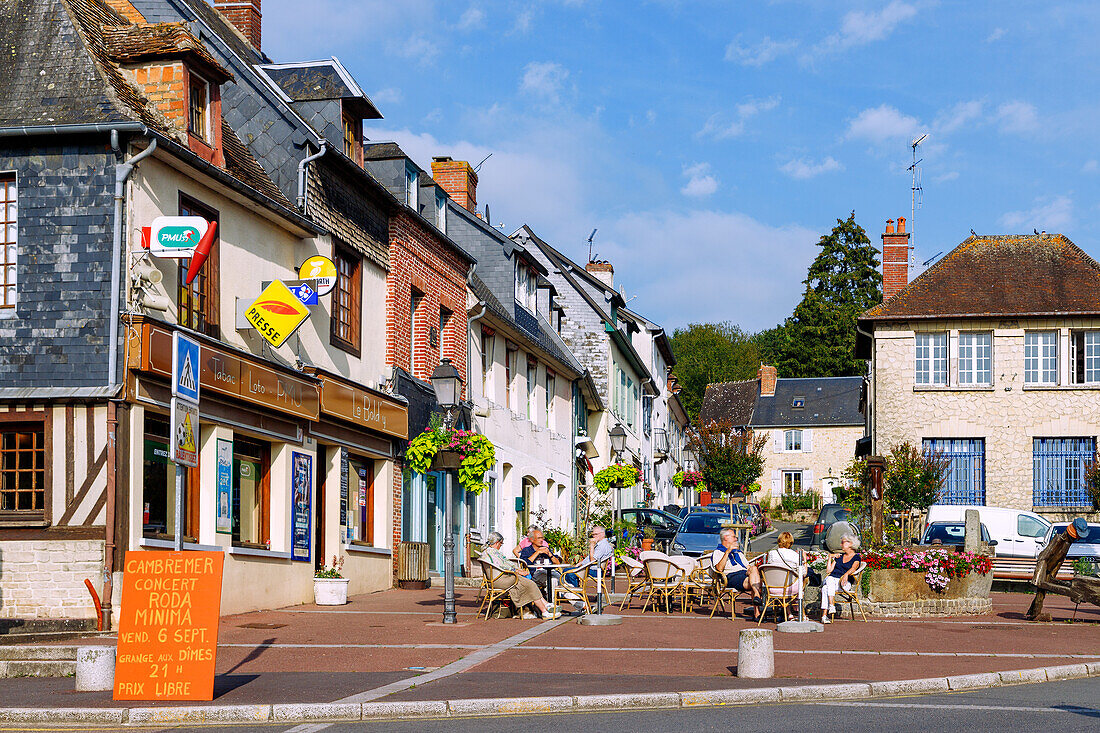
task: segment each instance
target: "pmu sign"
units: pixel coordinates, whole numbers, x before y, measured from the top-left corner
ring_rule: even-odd
[[[150,254],[160,257],[173,258],[190,258],[211,226],[204,218],[192,216],[165,216],[155,218],[150,228],[149,246]]]

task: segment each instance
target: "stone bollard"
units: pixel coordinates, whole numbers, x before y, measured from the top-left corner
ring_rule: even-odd
[[[112,690],[114,681],[116,649],[110,646],[82,646],[77,648],[76,669],[76,691],[95,691]]]
[[[970,509],[966,509],[964,516],[964,551],[970,553],[975,554],[979,552],[981,542],[980,523],[980,515],[978,510]]]
[[[772,630],[754,628],[740,631],[738,651],[737,677],[745,678],[770,678],[774,676],[774,651]]]

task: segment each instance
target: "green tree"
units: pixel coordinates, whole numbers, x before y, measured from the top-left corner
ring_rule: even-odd
[[[810,266],[805,280],[803,298],[783,324],[758,336],[757,342],[764,358],[775,364],[781,377],[853,376],[865,373],[864,361],[855,357],[856,319],[860,313],[881,302],[882,275],[879,271],[878,250],[872,246],[863,228],[857,225],[853,211],[847,220],[837,220],[837,225],[818,241],[819,252]]]
[[[730,421],[714,421],[699,427],[693,444],[699,452],[704,483],[711,492],[728,494],[753,484],[761,475],[764,463],[763,450],[769,439],[763,434],[756,436],[750,431],[736,430]]]
[[[884,500],[887,507],[894,512],[906,512],[912,509],[925,510],[937,500],[948,471],[948,460],[943,455],[923,453],[907,441],[893,446],[887,460],[887,465],[884,475]]]
[[[720,323],[690,324],[687,328],[675,330],[670,341],[676,361],[673,371],[682,389],[679,396],[689,417],[693,422],[698,417],[707,384],[755,378],[760,358],[758,349],[751,336],[729,322]]]

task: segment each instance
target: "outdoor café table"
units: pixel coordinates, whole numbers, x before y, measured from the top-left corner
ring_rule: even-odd
[[[541,563],[530,566],[530,570],[541,569],[547,569],[546,597],[548,602],[553,603],[553,587],[554,577],[553,570],[557,570],[572,569],[578,566],[576,563]]]

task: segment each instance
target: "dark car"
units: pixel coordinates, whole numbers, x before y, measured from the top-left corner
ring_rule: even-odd
[[[814,525],[810,545],[812,549],[822,549],[825,539],[830,527],[838,521],[853,522],[850,513],[842,504],[824,504]]]
[[[675,516],[658,509],[642,508],[621,509],[617,514],[617,518],[635,524],[640,532],[644,533],[645,527],[653,527],[656,533],[655,538],[655,548],[667,548],[678,528],[681,520]]]
[[[965,523],[949,522],[932,522],[926,528],[921,538],[912,540],[912,544],[921,546],[942,545],[954,546],[964,544],[965,530]],[[980,524],[980,540],[992,546],[997,546],[997,541],[991,540],[985,524]]]
[[[759,535],[767,531],[768,523],[762,508],[759,504],[752,502],[744,502],[741,506],[750,511],[750,520],[753,525],[753,536]]]
[[[698,505],[682,508],[679,514],[680,519],[685,519],[690,513],[718,513],[730,515],[730,505],[723,503],[713,503],[708,505]],[[735,519],[739,515],[738,504],[733,504],[733,515]]]
[[[691,557],[700,557],[713,551],[721,541],[719,536],[724,524],[732,521],[727,517],[715,512],[695,512],[687,515],[672,541],[669,553],[675,555],[685,555]]]

